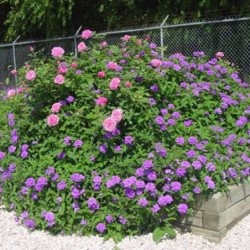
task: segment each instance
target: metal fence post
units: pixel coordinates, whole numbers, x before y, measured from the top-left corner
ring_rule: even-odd
[[[12,48],[13,58],[14,69],[17,70],[16,60],[16,56],[15,45],[18,40],[20,37],[19,35],[12,44]],[[17,74],[13,75],[15,76],[15,84],[17,87]]]
[[[167,20],[169,16],[168,14],[163,21],[160,26],[160,36],[161,50],[161,56],[163,56],[164,55],[163,50],[164,42],[163,31],[163,27],[165,24],[165,23]]]
[[[76,32],[74,36],[74,43],[75,57],[77,58],[78,57],[77,42],[77,38],[78,34],[80,31],[82,27],[81,25]]]

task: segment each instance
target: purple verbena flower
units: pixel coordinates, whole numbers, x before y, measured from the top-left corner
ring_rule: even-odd
[[[125,224],[127,223],[127,219],[125,218],[121,215],[119,217],[119,222],[124,225]]]
[[[125,144],[128,145],[132,145],[134,140],[135,139],[131,136],[125,136],[124,141]]]
[[[186,214],[188,210],[188,208],[187,204],[181,203],[183,204],[179,204],[178,207],[178,212],[181,214]]]
[[[0,160],[4,159],[5,157],[5,153],[1,151],[0,152]]]
[[[65,181],[61,180],[61,181],[57,183],[57,189],[60,190],[64,190],[65,189],[67,185]]]
[[[80,182],[84,180],[85,180],[85,176],[81,174],[77,173],[75,173],[71,175],[71,180],[74,182]]]
[[[35,186],[36,183],[34,178],[30,177],[32,178],[27,178],[25,184],[27,187],[31,187]]]
[[[149,169],[153,167],[153,161],[151,160],[145,160],[142,165],[142,169],[143,167],[145,170]]]
[[[121,178],[118,176],[112,176],[111,179],[106,182],[106,187],[109,188],[110,188],[120,183],[121,182]]]
[[[146,207],[148,204],[148,200],[145,198],[140,198],[138,201],[138,205],[141,207]]]
[[[71,137],[69,136],[68,136],[64,138],[64,144],[68,146],[69,146],[71,141]]]
[[[103,144],[99,146],[99,151],[102,153],[106,153],[107,151],[107,146],[104,144]]]
[[[14,145],[10,145],[12,146],[9,146],[8,151],[10,153],[14,153],[16,151],[16,147]]]
[[[171,189],[173,192],[177,192],[181,190],[182,186],[180,182],[176,181],[175,181],[171,183]]]
[[[103,223],[98,223],[96,227],[96,229],[99,233],[103,233],[106,229],[106,225]]]
[[[72,103],[74,101],[74,97],[72,96],[68,96],[66,100],[67,100],[68,103]]]
[[[157,204],[153,205],[153,207],[151,209],[153,213],[158,213],[156,212],[160,211],[161,208],[160,207],[158,204]]]
[[[172,203],[173,202],[173,198],[169,195],[164,195],[166,196],[160,196],[157,202],[159,206],[165,206]]]
[[[115,220],[113,216],[111,215],[107,215],[105,218],[107,223],[109,224],[113,222]]]
[[[28,157],[28,152],[26,151],[22,151],[21,154],[21,158],[25,159],[26,158]]]
[[[35,221],[31,219],[25,219],[24,222],[23,222],[26,227],[30,229],[35,229],[36,225]]]
[[[74,146],[75,148],[79,148],[82,147],[83,143],[83,141],[79,139],[74,142]]]
[[[185,141],[186,140],[182,137],[177,137],[175,141],[177,145],[184,145]]]

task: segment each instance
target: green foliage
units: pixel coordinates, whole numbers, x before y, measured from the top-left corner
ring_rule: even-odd
[[[53,36],[59,32],[63,28],[64,28],[69,21],[72,15],[72,9],[74,5],[74,0],[60,0],[56,1],[44,0],[37,1],[31,0],[23,0],[19,1],[13,0],[1,0],[0,4],[8,3],[11,7],[11,9],[8,14],[5,24],[8,28],[6,35],[6,39],[11,41],[19,35],[25,35],[31,37],[39,37],[39,34],[36,35],[34,34],[43,31],[49,37]]]
[[[203,18],[211,18],[221,16],[225,16],[243,14],[248,14],[250,6],[249,1],[245,0],[240,0],[210,1],[206,0],[194,1],[187,0],[181,1],[175,1],[163,0],[155,1],[139,0],[141,1],[129,0],[112,1],[108,0],[86,1],[69,0],[65,1],[61,0],[56,1],[42,0],[38,1],[30,0],[0,0],[0,5],[3,9],[3,19],[0,23],[5,20],[5,24],[7,31],[5,36],[6,40],[12,41],[19,35],[28,38],[36,38],[67,35],[75,33],[80,25],[95,29],[104,30],[108,28],[112,28],[129,27],[137,25],[142,25],[156,23],[160,23],[169,14],[169,21],[178,22],[186,19]]]
[[[4,204],[9,209],[14,209],[21,222],[32,229],[29,219],[34,221],[37,229],[45,229],[54,234],[58,233],[88,235],[97,234],[99,222],[105,224],[106,229],[102,233],[105,239],[112,238],[117,242],[127,235],[135,235],[146,232],[153,232],[154,241],[158,241],[165,235],[171,238],[176,236],[170,224],[183,214],[190,215],[196,192],[204,195],[227,190],[229,185],[241,182],[249,173],[249,147],[247,143],[249,126],[245,119],[249,112],[249,85],[239,79],[236,69],[232,67],[228,61],[221,59],[209,59],[200,52],[198,56],[186,57],[178,53],[166,58],[161,58],[159,49],[147,40],[142,40],[132,37],[118,46],[101,46],[99,39],[94,37],[88,44],[87,49],[79,54],[77,59],[69,55],[41,60],[35,52],[34,58],[17,73],[20,85],[16,92],[7,92],[7,99],[1,99],[0,177],[3,181],[0,187]],[[119,107],[123,112],[122,120],[116,121],[117,130],[110,134],[102,124]],[[121,80],[118,89],[112,89],[109,84],[115,77]],[[59,119],[58,124],[50,124],[48,118],[54,113]],[[102,96],[108,99],[102,106],[96,101]],[[65,79],[59,84],[54,83],[60,73]],[[76,181],[73,174],[84,175],[84,180]],[[36,71],[36,77],[29,79],[30,70]],[[55,103],[62,103],[59,110],[52,109]],[[28,183],[31,177],[35,182],[35,186]],[[95,198],[95,208],[89,203]],[[99,76],[101,71],[106,72],[104,77]],[[127,136],[134,139],[129,144]],[[66,186],[60,189],[63,180]],[[112,178],[119,179],[116,184]],[[17,133],[18,140],[13,142]],[[16,148],[11,153],[11,146]],[[77,146],[80,140],[83,144]],[[10,123],[14,118],[15,124]]]

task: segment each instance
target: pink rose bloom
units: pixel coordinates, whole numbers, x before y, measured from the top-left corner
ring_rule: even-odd
[[[55,83],[60,85],[64,83],[65,79],[63,75],[59,74],[55,77],[54,81]]]
[[[62,105],[58,102],[59,103],[54,103],[52,106],[51,110],[52,112],[57,113],[59,112]]]
[[[18,93],[21,93],[25,90],[21,87],[18,88]]]
[[[17,70],[16,69],[12,69],[14,70],[10,70],[12,71],[10,72],[12,75],[16,75],[17,74]]]
[[[110,117],[109,117],[105,119],[102,124],[105,131],[112,132],[116,129],[116,125],[117,125],[116,121]]]
[[[56,126],[57,125],[59,121],[59,117],[57,115],[53,114],[47,117],[47,124],[50,126]]]
[[[108,64],[108,68],[114,70],[116,69],[118,65],[116,64],[118,63],[113,62],[109,62]]]
[[[126,35],[120,39],[122,39],[122,41],[126,41],[130,40],[131,37],[128,35]]]
[[[162,62],[161,61],[157,59],[153,59],[152,61],[151,59],[151,64],[153,67],[157,67],[162,65]]]
[[[100,78],[104,78],[106,75],[104,71],[99,71],[101,72],[98,72],[97,76]]]
[[[83,39],[87,39],[91,37],[92,37],[93,32],[89,30],[84,30],[81,35],[81,36]]]
[[[105,106],[107,104],[108,100],[107,98],[103,97],[98,97],[100,98],[96,99],[96,104],[100,106]]]
[[[68,70],[66,66],[64,65],[62,65],[58,67],[58,73],[61,74],[65,74]]]
[[[141,39],[137,39],[137,45],[142,45],[142,40]]]
[[[26,79],[30,81],[33,81],[36,77],[36,72],[33,70],[31,70],[27,72],[26,75]]]
[[[54,58],[58,58],[62,57],[65,52],[63,48],[59,47],[55,47],[53,48],[51,53]]]
[[[16,92],[16,90],[14,89],[9,89],[7,92],[7,97],[8,99],[14,96],[15,96]]]
[[[107,42],[106,41],[102,41],[100,44],[101,47],[103,48],[108,46]]]
[[[81,42],[79,43],[77,49],[78,47],[78,52],[82,52],[86,50],[87,48],[87,47],[84,42]]]
[[[111,90],[117,90],[117,89],[120,85],[120,79],[118,78],[113,78],[110,83],[109,86]]]
[[[130,88],[132,86],[131,82],[127,81],[129,82],[125,82],[125,86],[126,88]]]
[[[224,53],[222,52],[218,52],[215,54],[216,58],[220,59],[224,57]]]
[[[73,68],[77,68],[77,64],[76,63],[72,63],[71,66]]]
[[[123,116],[123,112],[122,109],[118,108],[114,110],[113,109],[111,116],[112,119],[118,123],[122,120]]]

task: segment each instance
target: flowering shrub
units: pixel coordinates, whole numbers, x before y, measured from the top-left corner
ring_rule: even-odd
[[[223,57],[223,52],[217,53],[215,58],[207,58],[203,52],[194,52],[192,57],[186,57],[178,52],[167,58],[161,58],[156,44],[150,42],[149,38],[142,40],[128,36],[123,37],[119,46],[109,46],[104,40],[97,44],[91,44],[91,39],[98,39],[90,30],[82,32],[82,38],[90,41],[87,47],[83,40],[78,46],[79,59],[66,55],[61,47],[52,48],[52,56],[43,62],[36,57],[28,64],[17,72],[20,85],[18,89],[9,90],[1,103],[1,117],[0,168],[2,200],[8,208],[16,211],[18,221],[30,228],[46,229],[54,233],[100,234],[118,240],[127,235],[133,235],[148,231],[154,231],[155,240],[166,233],[174,238],[174,233],[170,224],[182,215],[189,215],[192,211],[192,204],[197,194],[206,194],[227,190],[228,186],[239,182],[250,175],[249,138],[249,85],[240,79],[236,70]]]

